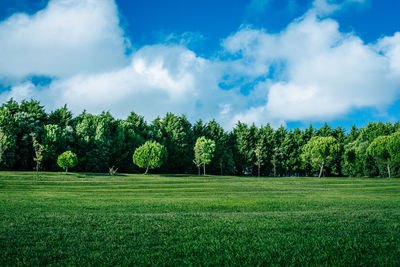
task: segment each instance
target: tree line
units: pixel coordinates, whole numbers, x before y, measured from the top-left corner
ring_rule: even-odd
[[[66,106],[47,113],[42,105],[36,100],[25,100],[19,103],[12,99],[0,106],[0,157],[1,170],[33,170],[60,171],[57,158],[66,151],[71,151],[76,154],[78,160],[74,170],[82,172],[108,172],[111,168],[120,172],[137,173],[144,171],[132,162],[135,150],[149,141],[156,142],[162,145],[168,155],[154,172],[159,173],[199,173],[201,168],[207,166],[207,174],[278,176],[382,176],[399,175],[400,147],[400,122],[393,123],[371,122],[361,129],[354,126],[347,132],[341,127],[332,128],[327,123],[317,129],[311,125],[307,128],[286,129],[282,126],[274,130],[269,124],[261,127],[240,122],[230,131],[225,131],[217,121],[213,120],[206,122],[199,120],[192,125],[184,115],[179,116],[169,113],[162,117],[158,117],[150,123],[146,122],[143,117],[133,112],[125,119],[115,119],[109,112],[93,115],[85,111],[74,117]],[[211,152],[201,161],[196,141],[203,142],[203,146]]]

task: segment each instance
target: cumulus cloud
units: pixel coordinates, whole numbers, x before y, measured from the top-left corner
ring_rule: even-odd
[[[328,18],[321,18],[321,12],[314,11],[335,8],[357,0],[348,0],[338,4],[316,0],[310,11],[300,18],[296,19],[281,32],[272,34],[264,30],[245,25],[222,42],[220,57],[207,59],[198,55],[187,47],[187,43],[173,42],[141,47],[128,57],[125,52],[128,47],[123,30],[119,27],[118,12],[114,2],[110,0],[52,0],[46,9],[31,16],[16,14],[0,24],[0,77],[18,77],[11,90],[1,93],[0,100],[4,102],[11,97],[18,100],[34,97],[39,100],[50,110],[66,104],[77,114],[84,109],[95,114],[107,109],[118,117],[125,117],[132,110],[151,120],[168,112],[187,115],[191,121],[215,118],[227,128],[233,127],[238,120],[260,124],[272,123],[275,127],[287,121],[324,120],[338,118],[357,108],[374,108],[383,110],[398,98],[400,89],[400,33],[382,38],[374,43],[366,43],[353,33],[342,33],[337,22]],[[23,77],[34,74],[55,77],[49,85],[35,85],[30,82],[23,82]]]
[[[119,19],[117,7],[113,0],[51,0],[45,9],[30,16],[23,13],[14,14],[0,24],[0,76],[17,79],[29,75],[43,75],[61,77],[67,77],[80,73],[88,73],[113,70],[129,62],[124,53],[129,46],[129,41],[124,36],[124,32],[119,26]]]
[[[379,40],[376,44],[365,44],[360,38],[350,33],[341,33],[336,21],[329,19],[321,20],[311,13],[288,26],[284,31],[278,34],[269,34],[261,30],[245,28],[230,37],[225,41],[224,46],[232,53],[241,53],[242,57],[235,63],[246,65],[243,61],[253,58],[254,69],[261,69],[263,64],[265,69],[270,68],[274,63],[280,61],[285,63],[283,74],[277,79],[268,80],[268,86],[264,86],[264,96],[267,100],[266,104],[238,114],[235,118],[246,118],[256,122],[262,122],[266,118],[270,119],[295,121],[300,120],[324,120],[337,118],[346,114],[353,109],[368,107],[383,109],[392,103],[399,95],[400,70],[399,66],[400,43],[399,34]],[[259,90],[256,97],[260,97]]]
[[[108,110],[118,117],[125,117],[132,111],[145,115],[148,120],[153,120],[156,116],[171,112],[178,114],[184,114],[192,118],[212,119],[214,116],[226,122],[227,111],[231,104],[238,101],[230,92],[220,90],[217,85],[220,74],[220,67],[216,64],[203,58],[196,56],[194,52],[180,45],[156,45],[144,47],[135,52],[129,65],[116,71],[92,74],[81,74],[68,79],[61,79],[53,81],[49,87],[42,88],[29,82],[16,86],[11,90],[0,95],[0,100],[5,101],[11,97],[17,100],[33,97],[39,100],[49,108],[53,109],[62,106],[65,102],[76,114],[85,109],[90,112],[99,113],[104,110]]]
[[[326,16],[331,14],[340,10],[342,10],[355,5],[358,6],[363,6],[359,4],[365,4],[369,0],[344,0],[340,1],[334,0],[314,0],[312,6],[312,8],[307,12],[316,14],[320,16]]]

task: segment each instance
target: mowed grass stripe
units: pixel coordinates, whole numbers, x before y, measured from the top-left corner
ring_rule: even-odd
[[[123,175],[114,177],[98,174],[73,173],[66,175],[58,173],[2,172],[0,176],[0,249],[2,254],[0,265],[133,265],[283,265],[400,265],[400,179],[372,178],[285,178],[165,175]]]

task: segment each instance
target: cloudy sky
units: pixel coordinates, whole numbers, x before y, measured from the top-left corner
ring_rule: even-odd
[[[354,123],[363,127],[369,120],[395,121],[400,119],[400,22],[398,16],[400,1],[396,0],[203,0],[23,0],[0,0],[0,103],[13,97],[16,101],[33,98],[39,100],[49,111],[67,104],[76,116],[85,109],[95,114],[108,109],[116,118],[125,118],[132,110],[142,115],[149,121],[168,112],[185,115],[193,122],[200,118],[204,120],[214,118],[229,130],[238,121],[263,125],[270,123],[275,126],[282,124],[292,127],[326,122],[349,127]]]

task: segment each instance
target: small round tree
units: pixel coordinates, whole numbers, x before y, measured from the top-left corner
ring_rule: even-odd
[[[65,169],[65,173],[69,172],[68,171],[68,168],[71,168],[77,165],[78,161],[77,155],[74,153],[70,151],[66,151],[59,156],[57,160],[57,163],[60,167]]]
[[[154,141],[147,141],[146,143],[135,150],[133,157],[133,163],[142,168],[146,169],[145,174],[147,174],[149,169],[159,168],[167,158],[167,152],[164,146]]]

